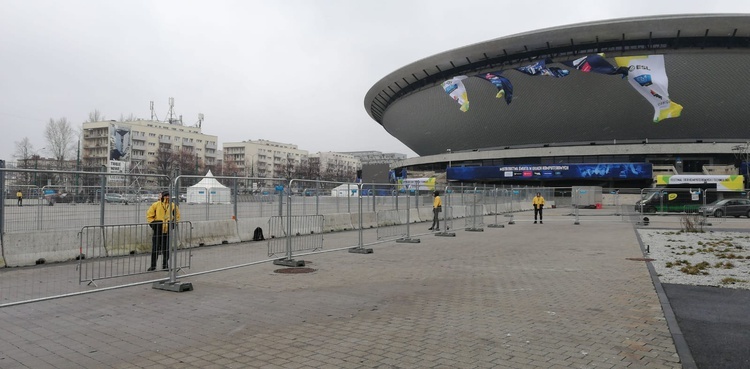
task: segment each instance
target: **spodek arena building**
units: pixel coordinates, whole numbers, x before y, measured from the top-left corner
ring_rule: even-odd
[[[409,64],[378,81],[367,93],[364,104],[369,115],[390,133],[421,156],[397,163],[398,169],[446,171],[450,181],[524,185],[564,186],[586,184],[608,187],[650,187],[656,174],[746,174],[750,137],[750,14],[723,14],[719,15],[684,15],[608,20],[540,30],[491,40],[440,53]]]

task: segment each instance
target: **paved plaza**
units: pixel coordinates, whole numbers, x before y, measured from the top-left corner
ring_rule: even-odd
[[[548,215],[543,225],[533,225],[526,214],[504,228],[484,228],[483,232],[456,231],[456,237],[419,236],[421,243],[388,243],[375,245],[373,254],[356,254],[340,251],[303,256],[313,273],[283,274],[273,272],[281,267],[266,263],[190,277],[194,291],[178,293],[159,290],[144,285],[9,307],[0,309],[3,332],[0,341],[0,368],[670,368],[695,367],[688,351],[687,363],[681,361],[664,311],[646,263],[628,259],[644,257],[632,224],[602,217],[573,226],[573,218],[562,213]],[[333,244],[340,234],[325,234]],[[257,242],[246,247],[261,247]]]

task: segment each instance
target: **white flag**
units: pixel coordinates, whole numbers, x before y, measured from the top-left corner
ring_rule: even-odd
[[[461,76],[456,76],[449,80],[445,81],[442,85],[444,89],[448,95],[461,105],[460,110],[464,112],[468,111],[469,107],[469,103],[466,90],[462,81],[468,77],[463,75]]]
[[[628,76],[628,80],[633,87],[652,104],[655,110],[653,121],[657,122],[668,118],[679,117],[683,108],[682,106],[670,100],[668,92],[668,78],[666,73],[664,59],[663,55],[651,55],[649,56],[615,57],[616,62],[619,67],[627,67],[629,71]]]

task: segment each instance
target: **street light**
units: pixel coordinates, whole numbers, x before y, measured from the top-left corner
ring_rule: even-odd
[[[251,169],[250,178],[253,178],[254,176],[254,165],[255,161],[254,158],[255,158],[259,155],[256,153],[250,155],[251,159],[250,163],[251,165]],[[248,191],[248,187],[249,187],[253,187],[252,186],[252,181],[251,181],[249,186],[247,182],[245,184],[245,191]],[[249,190],[251,194],[252,192],[252,188]],[[245,171],[245,175],[247,176],[247,174]]]
[[[38,174],[36,171],[38,167],[38,162],[39,156],[38,152],[47,148],[45,147],[38,150],[34,150],[35,152],[35,154],[33,155],[35,163],[34,170],[35,168],[34,185],[34,186],[38,187]]]
[[[448,157],[448,167],[451,167],[451,160],[450,156],[451,152],[451,149],[447,149]]]

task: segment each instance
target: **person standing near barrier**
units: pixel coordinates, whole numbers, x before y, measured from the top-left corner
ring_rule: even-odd
[[[534,208],[534,224],[537,224],[537,213],[538,215],[540,224],[543,224],[543,209],[545,201],[540,192],[537,192],[536,196],[532,199],[532,204]]]
[[[17,204],[18,206],[22,206],[23,198],[23,194],[21,190],[18,190],[16,196],[17,194]]]
[[[180,220],[180,213],[178,205],[170,202],[170,193],[167,191],[163,191],[159,200],[153,203],[146,212],[146,220],[150,225],[153,230],[151,258],[149,271],[155,271],[159,253],[162,255],[162,269],[168,269],[169,251],[169,240],[170,224],[174,230],[174,224]]]
[[[433,221],[432,226],[428,230],[433,230],[440,231],[439,224],[439,213],[442,212],[442,203],[441,199],[439,195],[439,191],[434,191],[433,196],[434,196],[433,205]]]

